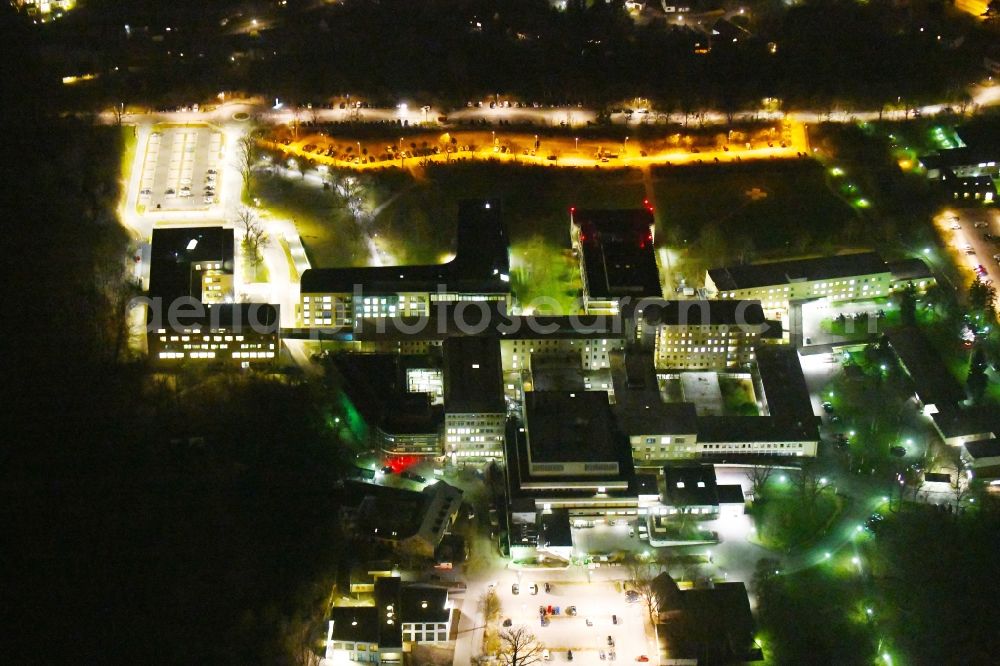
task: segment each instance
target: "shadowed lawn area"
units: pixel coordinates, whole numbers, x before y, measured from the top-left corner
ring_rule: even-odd
[[[790,482],[782,484],[773,479],[765,491],[762,499],[755,500],[751,510],[756,526],[756,541],[766,548],[778,551],[784,551],[804,545],[821,536],[843,509],[843,499],[831,492],[824,492],[818,495],[813,502],[803,499]]]
[[[752,382],[748,379],[743,379],[719,374],[719,385],[726,413],[731,415],[746,416],[759,416],[759,411],[753,394]]]
[[[398,264],[445,262],[454,249],[457,202],[467,198],[500,198],[504,207],[504,220],[512,246],[514,292],[523,303],[542,297],[550,298],[567,312],[574,308],[580,285],[578,267],[561,253],[569,247],[569,208],[640,208],[646,195],[641,171],[633,169],[579,169],[483,162],[463,162],[447,164],[433,164],[407,172],[393,168],[363,173],[333,171],[333,178],[353,177],[370,218],[365,225]],[[651,175],[661,222],[656,243],[677,248],[691,247],[694,261],[717,263],[787,249],[821,252],[843,241],[846,223],[853,224],[857,216],[826,188],[822,166],[805,160],[714,166],[690,166],[652,169]],[[295,221],[314,266],[366,265],[369,254],[360,227],[332,189],[324,190],[315,180],[303,182],[300,177],[260,176],[257,193],[266,208]]]
[[[511,247],[512,286],[523,308],[544,314],[567,314],[579,310],[579,294],[582,287],[579,271],[579,265],[574,255],[568,250],[556,247],[544,241],[540,235],[522,243],[517,243]]]
[[[782,252],[823,252],[851,239],[852,234],[861,232],[860,220],[852,210],[826,187],[824,167],[811,160],[748,163],[739,165],[667,167],[652,170],[661,220],[656,242],[676,247],[692,247],[706,260],[715,263],[754,258]]]
[[[367,265],[368,254],[355,221],[346,210],[338,207],[332,195],[314,183],[305,182],[298,178],[285,178],[278,176],[257,177],[255,192],[263,207],[276,217],[293,221],[298,231],[311,263],[315,267]]]
[[[844,578],[828,567],[816,567],[790,574],[772,575],[773,571],[768,571],[766,576],[759,571],[755,581],[758,592],[758,638],[763,648],[767,664],[872,664],[877,653],[877,637],[864,614],[865,595],[862,582],[856,577]]]

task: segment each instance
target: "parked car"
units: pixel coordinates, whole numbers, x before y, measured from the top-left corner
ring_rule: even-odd
[[[611,635],[607,635],[607,645],[613,647],[615,644],[614,639]]]
[[[577,610],[576,606],[570,606],[566,608],[566,614],[570,616],[576,616],[577,614]]]
[[[533,583],[531,583],[529,587],[529,592],[533,595],[537,595],[538,593],[538,588],[537,584]]]
[[[618,618],[616,614],[613,614],[612,617],[612,621],[614,625],[617,625],[618,623]]]
[[[392,474],[394,471],[392,467],[390,466],[385,466],[381,468],[381,472],[384,474]]]
[[[518,595],[519,593],[519,586],[517,583],[513,583],[515,584],[512,584],[511,591],[513,595]]]
[[[542,658],[544,661],[548,661],[552,659],[551,658],[550,651],[546,648],[542,650]]]
[[[884,520],[884,516],[879,513],[874,513],[867,519],[865,525],[865,529],[873,533],[877,531],[881,525],[882,521]]]
[[[512,626],[512,622],[511,618],[505,618],[503,621],[502,626],[504,627],[508,627]]]

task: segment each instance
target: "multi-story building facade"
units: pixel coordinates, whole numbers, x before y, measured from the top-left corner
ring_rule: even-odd
[[[635,315],[636,337],[642,347],[655,349],[655,364],[658,369],[722,370],[750,365],[754,358],[754,350],[766,324],[760,302],[743,300],[723,301],[692,300],[684,301],[649,300],[638,305]]]
[[[308,328],[352,329],[366,320],[402,318],[426,318],[435,304],[461,302],[491,302],[510,306],[508,241],[502,223],[499,203],[495,201],[467,201],[460,204],[455,257],[449,262],[437,265],[389,266],[354,268],[308,269],[302,274],[298,317],[302,326]]]
[[[448,338],[443,345],[444,359],[445,453],[453,464],[463,465],[503,459],[506,416],[506,411],[503,390],[499,343],[495,337]]]
[[[453,615],[447,589],[437,586],[403,583],[397,575],[377,578],[374,584],[374,594],[368,605],[335,606],[331,611],[328,623],[325,658],[332,664],[361,663],[393,665],[402,664],[404,652],[410,652],[415,645],[446,645],[451,639]]]
[[[233,283],[234,263],[234,231],[223,227],[156,228],[152,233],[147,312],[147,344],[150,357],[159,363],[172,364],[184,361],[238,363],[245,367],[251,364],[274,362],[280,351],[278,307],[274,305],[259,303],[234,303]]]
[[[527,371],[530,366],[531,354],[555,354],[564,355],[568,354],[579,355],[582,368],[590,370],[610,367],[610,354],[624,349],[624,339],[620,337],[611,337],[588,338],[548,337],[503,339],[500,344],[504,372]]]
[[[719,299],[760,301],[766,318],[785,319],[791,301],[820,300],[835,302],[884,297],[891,293],[892,275],[882,256],[872,252],[780,262],[713,268],[707,272],[705,284],[707,293]]]
[[[150,357],[157,361],[169,362],[186,360],[232,362],[247,364],[254,362],[273,362],[276,358],[280,347],[278,314],[276,306],[267,304],[238,304],[204,305],[197,313],[190,316],[179,316],[173,325],[157,328],[148,335],[147,340]]]

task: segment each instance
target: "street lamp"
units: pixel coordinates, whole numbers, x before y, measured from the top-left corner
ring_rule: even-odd
[[[579,137],[575,137],[575,150],[578,151],[578,147]]]
[[[629,138],[630,137],[626,136],[624,141],[623,148],[623,157],[627,151],[627,143]]]

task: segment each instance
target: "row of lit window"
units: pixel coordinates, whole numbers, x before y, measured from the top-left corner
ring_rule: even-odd
[[[242,341],[245,337],[241,335],[216,335],[212,336],[206,335],[201,338],[205,341],[210,341],[214,338],[216,342],[223,341]],[[174,335],[170,336],[170,341],[187,341],[190,339],[188,335],[179,336]],[[201,334],[200,329],[185,329],[186,334],[187,333]],[[158,329],[157,333],[162,336],[167,333],[167,329]],[[160,337],[160,341],[166,341],[164,337]],[[209,332],[212,333],[216,333],[214,329]]]
[[[753,443],[752,445],[744,444],[703,444],[703,449],[707,450],[712,449],[719,450],[723,449],[728,450],[734,450],[751,448],[754,449],[779,449],[794,448],[801,449],[803,444],[797,443],[780,443],[767,442],[763,443]]]
[[[215,351],[192,351],[187,353],[183,352],[160,352],[159,357],[163,359],[179,359],[187,357],[197,359],[208,359],[215,358]]]
[[[660,436],[660,443],[665,444],[670,444],[672,440],[672,436]],[[656,444],[656,437],[645,437],[645,444]],[[674,443],[682,444],[686,441],[684,437],[678,437],[674,439]]]
[[[233,352],[231,357],[238,359],[269,359],[274,358],[275,354],[273,351],[263,351],[257,352],[255,351],[251,352],[244,351],[240,352]]]

